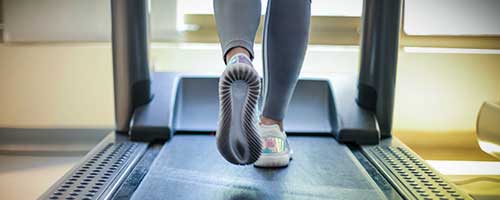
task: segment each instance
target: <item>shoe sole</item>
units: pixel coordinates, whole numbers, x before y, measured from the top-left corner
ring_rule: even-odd
[[[264,168],[271,168],[284,167],[288,166],[289,162],[290,162],[291,158],[290,154],[286,153],[288,154],[278,155],[261,155],[258,161],[257,160],[254,164],[255,167]]]
[[[258,74],[253,67],[245,64],[234,64],[226,68],[219,81],[219,98],[220,102],[219,120],[216,141],[218,150],[225,159],[231,163],[239,165],[244,165],[251,164],[257,161],[261,153],[262,145],[260,137],[257,131],[255,116],[260,89],[260,79]]]

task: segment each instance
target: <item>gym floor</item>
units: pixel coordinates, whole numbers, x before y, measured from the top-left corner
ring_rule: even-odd
[[[60,155],[37,155],[33,152],[32,154],[21,155],[14,153],[0,153],[0,181],[0,199],[17,199],[22,200],[35,199],[48,189],[53,184],[77,163],[83,155],[68,155],[64,156]]]
[[[48,131],[44,130],[20,129],[0,128],[0,163],[0,199],[12,199],[21,200],[36,199],[69,170],[88,152],[98,144],[109,132],[109,130],[97,130],[91,129],[75,131],[71,131],[69,135],[67,129],[50,130]]]

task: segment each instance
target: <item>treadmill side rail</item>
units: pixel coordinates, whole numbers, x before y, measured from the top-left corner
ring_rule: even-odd
[[[380,139],[380,132],[379,132],[375,115],[371,112],[362,108],[355,102],[356,94],[356,78],[353,76],[334,76],[331,80],[334,106],[333,107],[333,126],[332,124],[334,134],[337,140],[342,143],[351,142],[358,144],[378,144]]]
[[[141,105],[147,104],[151,99],[151,84],[149,67],[148,40],[148,1],[138,0],[111,0],[112,22],[112,42],[113,64],[115,115],[116,131],[124,133],[128,132],[131,118],[135,108]]]
[[[442,199],[471,200],[472,198],[466,193],[462,191],[457,187],[445,179],[445,177],[428,165],[424,160],[398,140],[394,138],[389,138],[381,141],[381,145],[371,146],[361,146],[362,152],[371,162],[400,193],[408,199]]]
[[[42,200],[49,199],[109,199],[118,186],[123,182],[125,178],[139,160],[148,147],[148,143],[134,142],[129,141],[126,136],[115,132],[111,133],[83,158],[80,161],[74,168],[69,171],[62,177],[43,194],[38,199]]]
[[[402,6],[403,0],[364,0],[363,6],[361,47],[360,68],[358,87],[358,96],[357,100],[358,104],[372,111],[376,114],[382,137],[390,137],[392,128],[394,101],[399,43],[399,35],[401,20]]]
[[[152,90],[154,94],[153,99],[149,103],[136,108],[133,114],[130,125],[130,130],[129,134],[131,139],[135,141],[169,140],[173,135],[173,130],[172,126],[174,106],[177,90],[177,75],[174,73],[161,73],[157,72],[152,74],[154,82],[152,84]]]

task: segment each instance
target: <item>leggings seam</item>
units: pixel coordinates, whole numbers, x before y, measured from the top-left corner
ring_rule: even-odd
[[[273,12],[270,12],[272,4],[272,0],[269,0],[268,3],[266,14],[267,14],[266,17],[264,29],[265,30],[264,39],[265,45],[263,45],[264,50],[265,64],[264,62],[265,74],[264,72],[265,80],[265,90],[266,88],[263,104],[263,108],[262,115],[269,118],[276,120],[281,120],[279,119],[274,119],[276,117],[272,116],[266,116],[264,115],[269,108],[267,107],[269,99],[269,95],[271,86],[270,87],[271,84],[269,80],[270,74],[271,73],[269,69],[269,59],[270,59],[268,50],[269,38],[269,34],[268,36],[269,31],[269,27],[271,22],[271,13]]]

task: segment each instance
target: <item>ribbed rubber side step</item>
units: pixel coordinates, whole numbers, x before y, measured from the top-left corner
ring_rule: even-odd
[[[367,156],[384,175],[405,197],[410,197],[410,199],[417,199],[430,200],[434,199],[443,200],[461,200],[472,199],[472,198],[452,184],[446,181],[443,176],[433,169],[414,153],[410,150],[404,147],[386,146],[371,146],[369,147],[362,147],[363,151]]]
[[[103,144],[103,146],[96,151],[90,153],[82,163],[66,174],[64,178],[54,185],[50,190],[40,197],[40,199],[45,199],[56,200],[60,199],[69,200],[79,199],[86,200],[103,198],[102,197],[105,191],[110,191],[110,187],[115,183],[120,175],[124,173],[126,166],[129,166],[133,159],[139,156],[136,150],[139,146],[137,143],[129,142],[122,142],[118,143],[111,143]]]

